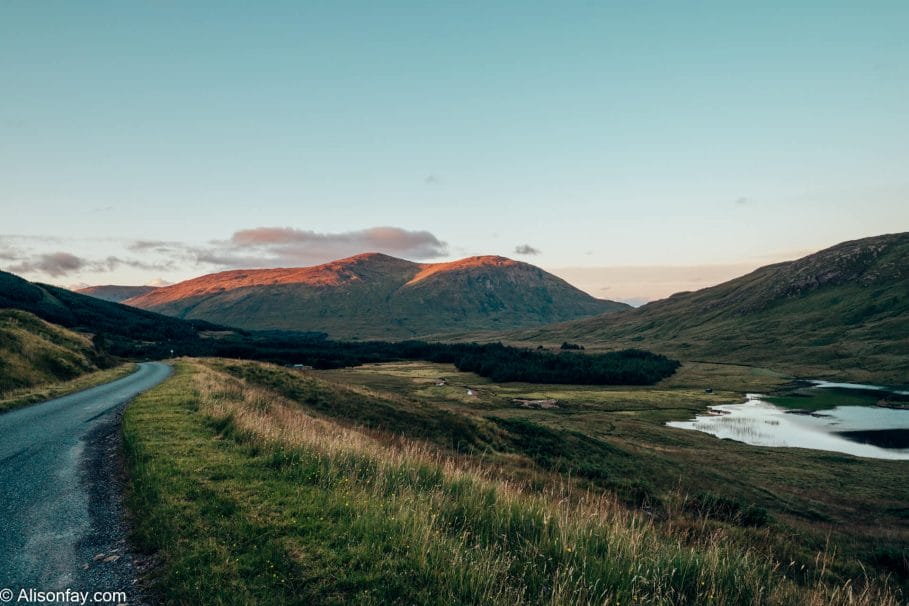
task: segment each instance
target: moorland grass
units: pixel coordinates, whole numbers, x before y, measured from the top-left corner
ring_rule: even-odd
[[[85,336],[46,322],[27,312],[9,309],[0,309],[0,399],[15,390],[72,379],[80,375],[98,369],[97,356],[93,350],[91,340]]]
[[[87,336],[47,322],[27,312],[13,309],[0,309],[0,412],[57,397],[113,380],[134,370],[134,364],[127,364],[105,370],[98,370],[116,363],[111,359],[98,352],[91,339]]]
[[[774,531],[765,536],[740,528],[736,534],[743,546],[768,543],[771,552],[807,570],[815,566],[815,555],[827,547],[838,554],[826,566],[842,578],[861,578],[864,574],[887,575],[906,589],[909,582],[909,560],[888,555],[909,551],[909,531],[905,503],[909,501],[909,486],[903,481],[906,463],[860,458],[815,450],[750,446],[701,433],[666,427],[665,422],[689,419],[714,404],[743,402],[745,392],[791,392],[791,379],[762,369],[727,364],[687,363],[670,378],[653,387],[598,387],[509,383],[497,384],[446,365],[410,362],[298,374],[278,368],[243,373],[251,382],[267,386],[296,400],[296,389],[313,389],[327,381],[349,407],[354,401],[342,395],[351,389],[370,397],[357,406],[366,411],[383,401],[393,401],[396,409],[431,408],[475,422],[494,422],[496,441],[488,443],[481,456],[523,481],[536,481],[535,468],[562,473],[583,489],[608,491],[627,503],[638,505],[653,515],[679,523],[678,510],[691,510],[690,500],[713,494],[716,500],[737,502],[741,511],[753,510],[758,515],[732,516],[730,523],[759,519],[763,510]],[[529,409],[516,404],[515,398],[551,399],[558,403],[556,409]],[[328,408],[326,412],[341,421],[357,419],[358,412]],[[394,430],[415,436],[404,423]],[[465,397],[465,386],[471,386],[476,395]],[[263,376],[282,378],[260,383]]]
[[[163,603],[254,604],[406,604],[896,604],[898,598],[877,582],[835,584],[821,565],[797,583],[786,574],[787,565],[760,549],[741,548],[730,536],[736,528],[706,523],[686,526],[684,536],[638,509],[626,508],[604,492],[576,490],[569,479],[543,471],[546,481],[535,488],[509,479],[508,474],[472,455],[445,450],[434,443],[336,421],[284,396],[197,362],[179,362],[173,379],[136,399],[124,416],[124,441],[131,481],[128,501],[133,514],[135,540],[140,548],[158,554],[162,563],[154,573],[154,590]],[[343,395],[325,383],[324,399]]]

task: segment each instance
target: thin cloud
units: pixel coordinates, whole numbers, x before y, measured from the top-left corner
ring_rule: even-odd
[[[158,263],[150,263],[133,259],[126,259],[114,256],[109,256],[103,259],[88,259],[66,252],[59,251],[53,253],[33,255],[24,258],[20,257],[15,259],[17,263],[8,267],[9,271],[16,273],[27,274],[39,273],[56,278],[67,276],[80,272],[101,273],[111,272],[121,267],[128,267],[136,269],[151,271],[171,270],[175,268],[174,261],[166,261]]]
[[[66,252],[56,252],[54,253],[38,255],[21,261],[17,264],[10,267],[9,270],[15,273],[43,273],[52,277],[62,277],[79,271],[84,268],[87,264],[86,260]]]
[[[0,261],[9,261],[13,262],[21,260],[24,255],[22,251],[15,246],[8,243],[8,240],[15,239],[15,236],[0,236]]]
[[[428,231],[411,231],[396,227],[378,227],[362,230],[334,233],[324,233],[287,227],[260,227],[235,232],[229,240],[213,242],[210,247],[188,249],[198,262],[229,267],[253,267],[308,264],[324,262],[365,252],[378,252],[413,259],[430,259],[446,256],[449,251],[447,244]]]
[[[213,250],[201,249],[188,249],[192,252],[194,260],[197,264],[204,264],[220,266],[226,268],[248,268],[265,267],[271,264],[261,257],[235,255],[228,252],[221,252]]]
[[[115,254],[104,257],[83,254],[78,249],[72,252],[40,250],[31,237],[0,235],[0,261],[8,271],[57,278],[109,273],[117,270],[130,269],[157,274],[166,272],[185,271],[191,267],[206,266],[217,269],[306,266],[367,252],[378,252],[414,260],[432,259],[447,256],[449,252],[448,244],[427,230],[408,230],[397,227],[384,226],[345,232],[325,233],[288,227],[261,227],[236,231],[228,239],[211,241],[204,244],[152,239],[121,242]],[[10,243],[28,240],[28,246],[14,247]],[[55,241],[47,238],[44,244]]]
[[[185,247],[180,243],[171,241],[149,240],[137,240],[127,245],[127,247],[130,251],[137,252],[146,252],[150,251],[163,252],[167,252],[179,249]]]
[[[518,245],[514,250],[514,253],[520,255],[538,255],[542,252],[540,250],[528,244]]]
[[[14,249],[0,245],[0,260],[9,261],[14,261],[19,260],[20,256]]]
[[[122,266],[151,271],[160,270],[170,270],[175,268],[175,262],[171,260],[159,262],[148,262],[132,259],[126,259],[114,256],[110,256],[101,261],[94,261],[91,265],[93,271],[112,271]]]

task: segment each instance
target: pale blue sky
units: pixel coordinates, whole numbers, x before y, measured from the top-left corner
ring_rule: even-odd
[[[43,281],[141,283],[157,277],[172,281],[224,268],[241,256],[245,264],[311,263],[378,242],[362,230],[385,226],[421,232],[448,246],[389,247],[388,252],[427,261],[490,253],[520,258],[548,268],[760,264],[858,237],[909,229],[909,2],[892,2],[520,2],[5,2],[0,5],[0,267]],[[293,227],[292,248],[250,250],[229,241],[233,233],[259,227]],[[588,274],[586,289],[601,297],[616,287]],[[63,252],[79,258],[61,271],[42,256]],[[168,241],[167,249],[136,248],[135,240]],[[539,249],[538,255],[516,255],[519,244]],[[219,263],[198,262],[217,248]]]

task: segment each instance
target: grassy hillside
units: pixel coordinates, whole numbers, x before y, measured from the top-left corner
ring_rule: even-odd
[[[909,234],[903,233],[847,242],[798,260],[764,267],[740,278],[695,292],[681,293],[636,309],[514,334],[515,340],[556,344],[568,339],[592,347],[610,348],[638,346],[684,359],[762,365],[810,376],[835,376],[863,380],[903,383],[909,380]]]
[[[134,364],[117,364],[102,352],[98,351],[88,337],[46,322],[29,313],[16,310],[0,309],[0,412],[58,397],[116,379],[134,370]]]
[[[71,379],[99,368],[99,354],[95,350],[89,338],[46,322],[29,313],[16,310],[0,309],[0,399],[15,390]]]
[[[379,254],[367,254],[308,268],[230,271],[186,281],[128,300],[128,304],[181,318],[201,319],[247,329],[275,329],[324,332],[337,339],[405,339],[457,330],[500,330],[546,324],[628,308],[625,304],[595,299],[560,279],[532,265],[498,257],[477,257],[444,264],[420,264]]]
[[[176,341],[195,340],[203,330],[223,328],[203,322],[188,322],[81,294],[49,285],[32,283],[12,274],[0,271],[0,308],[16,309],[28,312],[48,322],[71,329],[81,329],[101,336],[106,340],[141,341]]]
[[[153,574],[155,590],[165,603],[193,603],[202,595],[210,603],[443,604],[898,604],[899,595],[876,575],[899,565],[897,555],[907,543],[901,465],[789,449],[766,451],[662,427],[662,421],[703,407],[704,391],[685,382],[713,382],[718,399],[734,397],[725,385],[769,386],[781,380],[768,373],[732,373],[729,367],[699,366],[660,390],[497,385],[443,365],[403,364],[309,374],[252,362],[180,362],[175,378],[139,398],[127,411],[124,424],[137,543],[163,562]],[[561,404],[555,409],[526,409],[512,403],[513,396],[555,395]],[[464,385],[475,386],[480,396],[467,396]],[[879,551],[862,555],[860,541]],[[652,482],[649,488],[629,490],[634,484]],[[838,481],[850,490],[828,491]]]

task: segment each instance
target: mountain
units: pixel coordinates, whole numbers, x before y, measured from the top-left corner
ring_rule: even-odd
[[[854,379],[909,383],[909,232],[845,242],[798,260],[766,266],[722,284],[694,292],[683,292],[639,308],[509,335],[516,341],[557,344],[567,340],[590,346],[611,348],[635,345],[690,360],[742,363],[780,369],[804,376],[834,372]]]
[[[150,286],[135,286],[113,285],[98,285],[75,290],[75,292],[111,302],[119,303],[130,298],[143,295],[156,289],[158,287]]]
[[[500,330],[546,324],[625,309],[628,305],[593,298],[568,283],[532,265],[496,256],[473,257],[449,263],[420,264],[377,253],[368,253],[312,267],[228,271],[205,276],[166,287],[126,300],[127,304],[181,318],[196,318],[248,329],[271,329],[326,332],[333,338],[360,338],[402,339],[460,332]]]

